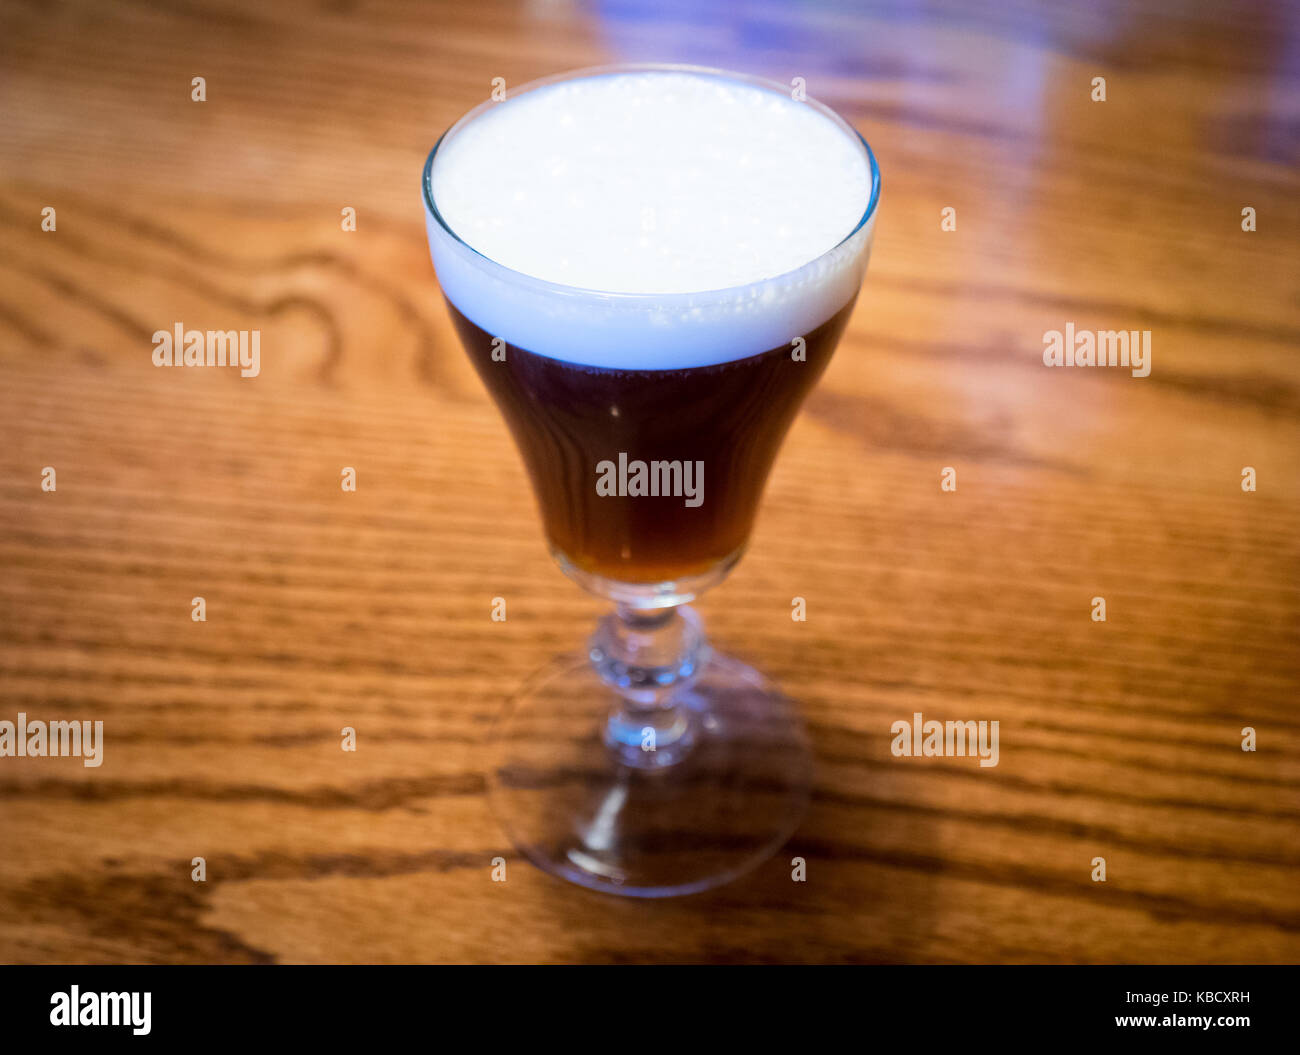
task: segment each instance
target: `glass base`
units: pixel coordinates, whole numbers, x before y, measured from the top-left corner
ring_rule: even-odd
[[[753,668],[713,652],[694,677],[672,693],[671,706],[654,709],[638,737],[629,737],[626,700],[601,678],[588,655],[562,656],[534,677],[511,702],[495,731],[489,785],[493,811],[514,845],[543,870],[583,886],[625,896],[660,897],[697,892],[728,882],[766,860],[792,835],[807,808],[813,774],[810,748],[797,708]]]

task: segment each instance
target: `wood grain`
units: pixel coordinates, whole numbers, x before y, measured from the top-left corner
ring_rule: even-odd
[[[198,3],[3,4],[0,45],[0,717],[103,719],[106,761],[0,758],[0,959],[7,962],[642,961],[1294,962],[1300,954],[1300,674],[1300,239],[1300,16],[1282,1],[1238,9],[1210,3],[780,5],[507,3]],[[796,78],[862,129],[879,156],[885,183],[872,266],[847,337],[778,460],[748,557],[700,607],[718,643],[760,665],[803,705],[819,761],[814,807],[790,847],[752,876],[711,894],[651,905],[595,896],[538,874],[507,846],[484,802],[484,736],[505,695],[552,654],[580,642],[599,610],[550,565],[517,454],[454,339],[427,256],[417,178],[435,136],[491,89],[585,64],[680,60]],[[262,376],[152,367],[150,334],[179,320],[195,328],[262,329]],[[1075,326],[1152,330],[1152,374],[1043,368],[1043,331]],[[919,710],[929,718],[1000,720],[1001,763],[891,757],[889,725]],[[358,729],[357,753],[339,751],[342,726]],[[340,467],[357,467],[358,491],[340,491]],[[492,597],[508,598],[508,622],[489,620]],[[791,883],[791,857],[807,858],[808,882]],[[509,859],[507,883],[490,881],[495,855]],[[207,78],[207,102],[190,101],[191,77]],[[192,857],[207,858],[208,882],[190,881]],[[807,598],[807,622],[790,620],[791,597]],[[1242,727],[1258,730],[1258,752],[1241,751]],[[42,467],[57,468],[57,492],[41,492]],[[942,467],[957,468],[958,490],[940,491]],[[1092,858],[1107,859],[1107,883],[1090,880]],[[1090,100],[1092,77],[1107,78],[1107,101]],[[57,231],[40,230],[42,207],[57,208]],[[1242,467],[1257,469],[1258,491],[1241,491]],[[1106,597],[1108,621],[1090,619],[1092,597]],[[207,622],[190,620],[192,597],[206,598]],[[357,209],[357,231],[339,229],[344,206]]]

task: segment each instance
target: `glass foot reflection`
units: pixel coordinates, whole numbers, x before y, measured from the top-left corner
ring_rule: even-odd
[[[790,837],[807,809],[812,769],[808,740],[794,704],[749,666],[714,652],[687,683],[674,688],[670,707],[658,706],[639,727],[630,717],[626,698],[604,680],[588,654],[561,658],[536,675],[511,702],[495,731],[489,783],[493,811],[516,847],[543,870],[588,887],[628,896],[657,897],[696,892],[727,882],[767,859]]]

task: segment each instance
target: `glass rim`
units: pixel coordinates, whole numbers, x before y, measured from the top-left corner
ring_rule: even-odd
[[[871,188],[865,209],[851,230],[838,242],[820,254],[787,271],[733,286],[669,293],[609,291],[554,282],[513,269],[486,255],[457,234],[439,211],[432,191],[432,171],[439,149],[456,131],[499,103],[490,99],[483,101],[464,114],[443,132],[430,151],[423,168],[422,193],[426,210],[451,239],[489,267],[503,273],[511,283],[537,287],[553,293],[615,299],[624,301],[665,303],[675,299],[725,294],[787,279],[829,257],[851,240],[873,218],[880,195],[881,176],[875,155],[865,137],[829,106],[809,97],[804,101],[856,139],[865,153],[870,172]],[[581,68],[532,80],[512,90],[511,97],[553,84],[589,77],[632,72],[677,72],[709,76],[747,83],[785,96],[789,90],[788,85],[760,76],[698,65],[666,63],[620,63]]]

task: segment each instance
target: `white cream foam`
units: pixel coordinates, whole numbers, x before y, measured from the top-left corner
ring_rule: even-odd
[[[461,312],[492,335],[544,355],[588,365],[659,369],[723,362],[786,344],[825,321],[847,302],[860,286],[875,217],[850,237],[873,195],[871,163],[858,137],[816,106],[792,100],[787,93],[703,71],[653,70],[592,74],[523,91],[466,119],[446,135],[433,160],[429,188],[452,238],[430,211],[427,216],[431,253],[443,290]]]

